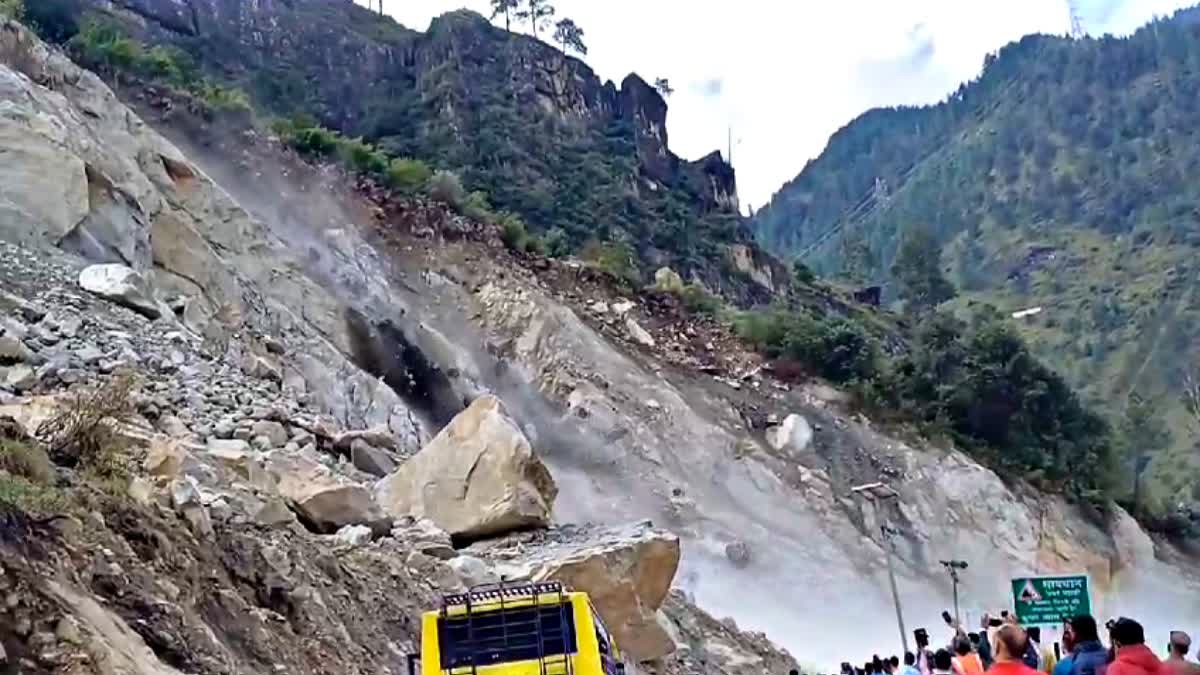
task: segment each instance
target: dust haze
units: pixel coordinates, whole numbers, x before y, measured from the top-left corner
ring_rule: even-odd
[[[643,517],[671,528],[664,498],[643,481],[623,474],[621,444],[606,439],[545,396],[531,381],[537,377],[495,355],[465,310],[468,292],[421,269],[405,270],[403,287],[389,282],[394,272],[360,236],[361,213],[351,213],[340,198],[313,184],[299,185],[279,167],[255,166],[253,176],[220,155],[175,139],[194,161],[245,208],[267,223],[283,244],[295,250],[306,271],[344,303],[374,322],[391,322],[403,329],[408,340],[420,346],[422,324],[442,336],[452,336],[453,359],[465,367],[454,383],[464,400],[484,390],[500,396],[549,464],[561,491],[554,509],[558,521],[614,524]],[[859,547],[831,547],[834,538],[819,522],[778,511],[773,503],[750,492],[696,485],[693,495],[705,498],[706,517],[682,528],[683,558],[675,583],[715,617],[732,617],[742,629],[762,631],[809,666],[833,671],[842,660],[862,664],[873,655],[902,654],[901,638],[885,572],[885,552],[878,542],[858,532]],[[1137,569],[1120,571],[1116,588],[1096,602],[1097,619],[1123,615],[1142,620],[1151,646],[1160,652],[1172,628],[1200,633],[1200,604],[1188,591],[1160,581],[1157,561],[1147,561]],[[910,649],[912,630],[926,627],[936,644],[950,637],[939,613],[953,609],[950,585],[938,566],[914,569],[903,556],[898,584]],[[1009,577],[1031,573],[1001,561],[988,561],[987,551],[979,551],[960,588],[960,611],[967,625],[976,628],[982,612],[1010,607]],[[753,556],[742,569],[729,562],[724,547],[735,538],[747,542]],[[751,531],[728,533],[712,514],[736,510],[738,522],[750,515]],[[424,421],[431,435],[437,431],[437,421],[427,411]]]

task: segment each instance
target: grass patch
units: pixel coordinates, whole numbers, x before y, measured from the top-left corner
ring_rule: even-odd
[[[34,443],[23,441],[7,439],[0,439],[0,471],[4,471],[13,476],[25,479],[34,483],[44,485],[52,484],[55,479],[54,468],[45,450]]]
[[[69,505],[63,494],[54,487],[37,484],[23,477],[0,472],[0,513],[22,513],[35,517],[44,517],[64,513]]]

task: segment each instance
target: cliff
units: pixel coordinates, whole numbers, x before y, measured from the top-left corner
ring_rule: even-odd
[[[726,274],[724,248],[733,243],[753,244],[737,212],[736,180],[733,169],[716,152],[694,163],[682,160],[670,150],[666,125],[667,103],[655,89],[634,73],[618,84],[600,79],[586,64],[541,41],[498,28],[479,15],[462,9],[434,19],[426,32],[415,32],[345,0],[267,0],[251,3],[229,0],[48,0],[80,2],[78,16],[97,15],[116,21],[146,45],[169,45],[183,50],[209,75],[247,91],[260,110],[284,116],[313,115],[324,125],[368,140],[396,154],[418,158],[460,174],[469,189],[486,192],[493,206],[519,214],[536,233],[559,229],[576,250],[592,239],[630,243],[649,273],[664,263],[746,299],[756,294],[741,281]]]

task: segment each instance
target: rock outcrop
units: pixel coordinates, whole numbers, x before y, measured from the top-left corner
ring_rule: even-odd
[[[463,539],[473,539],[524,528],[544,526],[549,523],[557,488],[551,475],[534,452],[528,440],[497,397],[485,396],[476,400],[444,428],[424,449],[379,483],[376,496],[387,513],[395,517],[427,518],[454,536]]]

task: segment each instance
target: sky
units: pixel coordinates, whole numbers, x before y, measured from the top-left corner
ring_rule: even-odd
[[[692,160],[719,148],[726,155],[732,128],[732,157],[743,207],[759,208],[810,159],[820,154],[831,134],[864,111],[878,106],[933,103],[979,74],[985,55],[1024,35],[1037,32],[1065,34],[1071,24],[1066,0],[647,0],[556,0],[557,17],[570,17],[584,29],[588,64],[603,78],[618,82],[631,71],[650,81],[667,77],[676,92],[669,98],[668,129],[670,147],[678,155]],[[1198,0],[1076,0],[1078,12],[1089,35],[1128,34],[1154,17],[1164,15]],[[385,8],[400,24],[422,31],[433,16],[462,7],[490,14],[488,0],[386,0]]]

